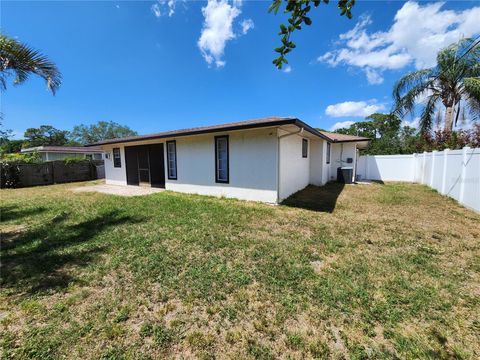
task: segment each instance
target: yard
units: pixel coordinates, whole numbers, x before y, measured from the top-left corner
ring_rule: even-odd
[[[0,326],[1,358],[138,359],[174,357],[183,358],[336,358],[340,359],[381,358],[456,358],[479,359],[480,353],[480,216],[420,185],[404,184],[377,184],[340,187],[334,183],[322,188],[311,187],[289,200],[288,205],[274,206],[231,200],[164,192],[142,197],[122,197],[93,193],[74,193],[70,190],[79,184],[69,184],[1,191],[2,241],[1,255]]]

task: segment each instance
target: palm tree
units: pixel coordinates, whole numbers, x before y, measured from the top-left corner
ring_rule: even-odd
[[[427,99],[419,105],[423,107],[420,119],[420,125],[422,133],[430,131],[434,117],[440,102],[445,107],[444,124],[444,131],[452,131],[454,122],[457,123],[460,113],[469,112],[473,121],[480,116],[480,42],[469,38],[460,41],[440,51],[437,55],[437,65],[433,68],[424,69],[411,72],[402,77],[394,86],[393,94],[395,102],[393,113],[402,117],[408,113],[414,113],[420,99]]]
[[[6,90],[6,80],[9,75],[15,75],[14,85],[20,84],[26,81],[31,74],[35,74],[46,80],[48,89],[54,94],[61,84],[61,74],[54,63],[49,60],[46,56],[22,43],[10,37],[0,34],[0,89]]]

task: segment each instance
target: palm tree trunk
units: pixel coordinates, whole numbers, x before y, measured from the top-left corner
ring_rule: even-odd
[[[453,119],[454,115],[453,106],[448,106],[446,107],[445,116],[445,122],[444,131],[449,131],[450,133],[453,129]]]

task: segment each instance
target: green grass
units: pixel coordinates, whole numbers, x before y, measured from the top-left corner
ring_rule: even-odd
[[[1,191],[1,222],[0,358],[5,359],[99,359],[142,359],[171,357],[272,359],[277,358],[373,358],[477,359],[480,355],[480,216],[419,185],[393,183],[343,187],[334,183],[321,188],[309,187],[276,207],[255,203],[165,192],[147,196],[127,198],[100,194],[72,192],[73,184]]]

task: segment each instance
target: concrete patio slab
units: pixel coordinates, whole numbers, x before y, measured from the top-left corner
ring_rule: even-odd
[[[116,195],[121,196],[138,196],[147,195],[164,191],[164,189],[156,188],[135,186],[131,186],[125,185],[126,186],[116,185],[101,184],[99,185],[95,185],[78,187],[73,189],[74,192],[98,192],[106,194]]]

